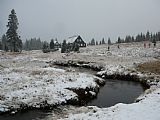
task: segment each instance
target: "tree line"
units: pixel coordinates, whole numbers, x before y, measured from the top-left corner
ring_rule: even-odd
[[[142,33],[136,35],[135,37],[130,35],[128,35],[124,38],[118,37],[117,41],[115,42],[118,43],[123,43],[136,42],[151,41],[149,42],[155,43],[156,41],[160,41],[160,32],[152,33],[148,31],[144,34]],[[104,37],[102,40],[98,41],[96,41],[93,37],[90,42],[89,41],[88,45],[101,45],[106,44],[105,39],[104,41]],[[112,44],[111,40],[109,37],[107,42],[108,45]]]
[[[90,45],[101,45],[106,44],[105,39],[103,37],[101,41],[96,41],[93,37],[92,40],[87,44]],[[111,40],[112,39],[108,38],[108,42],[106,43],[111,44]]]
[[[135,36],[136,37],[128,35],[123,39],[119,37],[118,38],[117,43],[125,43],[134,42],[138,42],[149,41],[155,43],[156,41],[160,41],[160,32],[152,33],[148,31],[146,32],[148,33],[144,34],[142,33]]]
[[[39,37],[38,39],[36,38],[33,38],[26,40],[23,45],[23,49],[26,50],[38,50],[42,49],[42,47],[44,43],[44,42],[41,41]]]

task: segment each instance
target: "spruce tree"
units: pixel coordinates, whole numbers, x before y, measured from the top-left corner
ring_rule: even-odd
[[[19,35],[18,37],[17,28],[18,30],[18,25],[19,25],[17,17],[14,9],[12,9],[11,12],[10,16],[9,14],[9,19],[8,19],[9,21],[7,25],[8,31],[7,29],[6,36],[8,41],[7,41],[9,45],[9,48],[11,52],[20,52],[22,49],[22,40],[21,40]]]
[[[105,42],[104,38],[103,38],[101,43],[104,44],[105,44]]]
[[[121,43],[122,41],[120,37],[119,37],[118,36],[118,41],[116,42]]]
[[[54,40],[52,39],[50,43],[50,49],[54,49]]]
[[[125,42],[126,43],[132,42],[132,39],[130,35],[128,35],[127,37],[126,35]]]
[[[7,39],[5,33],[2,37],[2,50],[7,51],[8,51]]]
[[[132,36],[131,39],[132,42],[136,41],[134,40],[134,36]]]
[[[24,49],[26,50],[30,50],[30,44],[29,40],[26,39],[25,43],[24,44]]]
[[[135,41],[138,42],[142,41],[141,40],[141,36],[138,34],[136,37]]]
[[[0,40],[0,50],[2,50],[2,42]]]
[[[63,40],[61,51],[61,53],[65,53],[67,50],[67,45],[66,40]]]
[[[160,41],[160,32],[158,32],[157,37],[158,37],[158,41]]]
[[[94,38],[91,40],[91,45],[95,45],[96,44]]]
[[[96,45],[98,45],[98,41],[96,41]]]
[[[50,52],[49,48],[49,44],[45,41],[44,41],[42,50],[44,54],[45,53]]]
[[[111,45],[111,41],[109,37],[108,40],[108,45]]]

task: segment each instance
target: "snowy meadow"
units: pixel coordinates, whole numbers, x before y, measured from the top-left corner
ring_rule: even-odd
[[[101,85],[104,84],[106,78],[121,77],[122,79],[126,76],[131,76],[132,79],[126,79],[129,80],[134,80],[136,77],[136,81],[141,82],[149,86],[147,90],[135,100],[135,103],[130,104],[126,104],[120,103],[108,108],[99,108],[95,106],[84,106],[76,108],[77,113],[69,110],[65,117],[58,119],[65,119],[72,120],[78,119],[82,120],[87,119],[115,120],[126,119],[133,120],[137,119],[139,120],[143,119],[148,120],[160,120],[159,110],[160,112],[160,75],[152,72],[139,71],[136,67],[140,64],[152,61],[160,61],[160,43],[157,43],[156,48],[151,47],[144,48],[142,43],[124,43],[120,45],[120,49],[117,48],[117,44],[110,45],[110,50],[109,52],[106,45],[89,46],[80,49],[80,53],[70,52],[72,53],[60,53],[60,51],[45,53],[41,51],[24,51],[20,54],[14,53],[6,53],[0,50],[0,113],[11,113],[13,114],[22,110],[31,109],[40,109],[42,108],[51,109],[56,106],[68,104],[73,105],[77,104],[80,100],[81,94],[84,94],[83,97],[88,97],[92,98],[97,95]],[[95,69],[97,70],[97,76],[85,73],[77,72],[69,68],[70,65],[78,67],[83,67]],[[63,69],[55,67],[55,64],[64,65],[68,65],[68,69]]]

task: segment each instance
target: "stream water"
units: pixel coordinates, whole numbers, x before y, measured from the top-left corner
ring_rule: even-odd
[[[142,93],[143,93],[146,88],[142,86],[143,85],[138,82],[129,81],[117,80],[106,80],[106,84],[101,88],[97,96],[97,98],[88,103],[88,105],[92,105],[100,107],[109,107],[114,105],[118,103],[124,103],[128,104],[129,103],[133,103],[136,98]]]
[[[144,92],[145,88],[145,87],[140,84],[141,83],[131,81],[113,80],[106,80],[106,84],[102,87],[101,88],[98,94],[96,99],[90,101],[87,105],[91,105],[92,106],[94,105],[100,107],[107,107],[115,105],[117,103],[124,103],[128,104],[129,103],[133,103],[136,98],[142,93]],[[10,115],[6,114],[4,115],[0,115],[0,120],[52,120],[54,117],[56,120],[56,117],[61,115],[62,114],[63,114],[60,109],[56,109],[52,110],[29,110],[24,112],[20,112],[14,115]],[[74,71],[79,72],[84,72],[90,74],[95,74],[96,72],[94,71],[82,68],[71,68],[69,69],[74,69]],[[69,68],[60,67],[60,68],[67,69]],[[69,107],[64,108],[69,110]],[[63,107],[65,107],[64,105]]]

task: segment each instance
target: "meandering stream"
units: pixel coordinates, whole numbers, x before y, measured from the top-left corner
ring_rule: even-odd
[[[113,80],[109,79],[111,80],[106,80],[106,84],[102,87],[101,88],[96,98],[95,99],[90,101],[87,105],[91,105],[92,106],[94,105],[100,107],[107,107],[112,106],[118,103],[133,103],[136,98],[142,93],[143,93],[146,88],[143,85],[138,82],[129,81],[119,80]],[[24,112],[20,112],[14,115],[7,115],[9,114],[2,115],[0,116],[0,120],[51,120],[54,118],[56,119],[59,115],[60,117],[62,113],[63,114],[61,110],[63,109],[57,109],[57,108],[53,110],[29,110]],[[72,71],[81,72],[83,72],[89,74],[93,74],[97,73],[95,71],[82,68],[75,68],[69,67],[71,68],[64,67],[60,67],[58,68],[64,69],[68,69]],[[69,110],[71,108],[63,106],[61,107]]]

